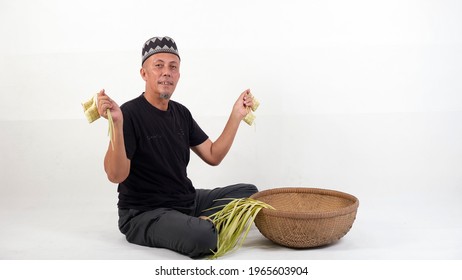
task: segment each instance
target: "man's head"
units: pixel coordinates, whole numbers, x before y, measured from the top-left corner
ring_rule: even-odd
[[[144,44],[142,52],[142,67],[140,71],[141,76],[146,82],[146,94],[149,94],[151,97],[169,100],[175,89],[180,76],[179,70],[180,64],[180,59],[176,45],[173,39],[166,37],[153,37]]]

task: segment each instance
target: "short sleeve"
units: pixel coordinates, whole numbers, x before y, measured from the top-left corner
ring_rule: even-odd
[[[204,132],[194,119],[191,117],[190,137],[190,146],[193,147],[201,144],[206,140],[208,139],[208,135]]]

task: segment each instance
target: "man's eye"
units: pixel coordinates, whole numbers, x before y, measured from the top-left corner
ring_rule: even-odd
[[[161,64],[155,64],[155,67],[157,68],[161,68],[164,66]]]

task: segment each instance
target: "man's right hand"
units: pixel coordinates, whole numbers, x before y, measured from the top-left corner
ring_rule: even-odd
[[[102,89],[97,95],[97,101],[98,113],[103,117],[107,119],[108,118],[107,113],[107,109],[110,109],[111,115],[113,120],[115,124],[120,122],[123,121],[123,116],[120,107],[107,95],[106,94],[104,89]]]

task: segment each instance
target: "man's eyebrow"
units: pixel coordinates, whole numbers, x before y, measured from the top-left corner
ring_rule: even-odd
[[[165,61],[162,59],[158,58],[159,59],[156,59],[152,62],[156,63],[159,62],[171,64],[172,63],[176,63],[177,65],[178,61],[173,60],[169,61]]]

